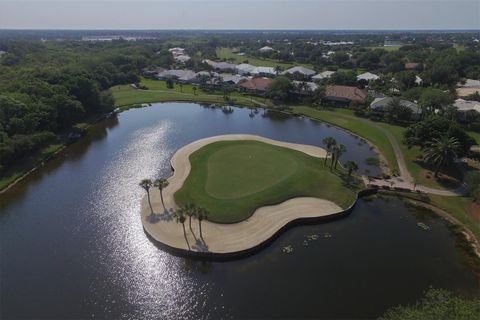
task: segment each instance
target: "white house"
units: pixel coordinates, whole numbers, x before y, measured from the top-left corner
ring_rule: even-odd
[[[458,98],[460,99],[455,100],[453,106],[457,108],[459,112],[464,113],[474,110],[480,113],[480,102],[474,101],[470,101],[462,99]]]
[[[394,99],[395,98],[389,97],[384,97],[380,98],[375,98],[373,102],[370,105],[370,109],[371,109],[378,112],[384,112],[385,110]],[[409,108],[412,112],[412,117],[414,118],[418,118],[418,117],[421,113],[421,108],[415,103],[407,100],[401,99],[399,101],[401,106]]]
[[[321,81],[327,79],[328,79],[336,72],[332,71],[324,71],[312,77],[312,80],[317,81]]]
[[[190,60],[191,58],[190,56],[186,55],[177,55],[179,56],[174,56],[174,59],[177,61],[185,63],[186,62]]]
[[[275,69],[272,67],[266,67],[258,66],[260,67],[255,67],[250,73],[251,75],[260,76],[275,76],[276,74]]]
[[[247,63],[244,63],[237,65],[236,68],[235,67],[237,73],[241,75],[247,75],[251,73],[255,68],[256,67],[252,65]]]
[[[380,79],[380,77],[379,76],[369,72],[367,72],[362,74],[361,74],[357,76],[357,81],[359,81],[363,80],[368,82],[369,81],[374,81]]]
[[[315,71],[304,67],[302,66],[295,66],[284,71],[282,74],[288,74],[293,75],[297,73],[302,75],[304,77],[308,78],[312,77],[315,73]]]
[[[263,53],[268,52],[270,52],[274,50],[272,47],[268,46],[265,46],[261,48],[260,47],[259,52]]]

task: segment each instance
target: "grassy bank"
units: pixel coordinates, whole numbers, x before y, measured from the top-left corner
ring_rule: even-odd
[[[129,85],[122,85],[113,87],[110,89],[115,99],[115,107],[123,107],[136,104],[173,101],[184,101],[204,103],[229,104],[236,104],[249,107],[262,106],[272,106],[271,102],[267,99],[255,96],[233,92],[229,95],[229,101],[225,100],[222,93],[208,93],[198,88],[195,93],[192,85],[188,84],[181,85],[175,84],[173,89],[166,88],[166,81],[151,80],[143,79],[141,84],[147,86],[150,90],[138,90]]]
[[[325,167],[323,159],[312,157],[298,151],[255,141],[248,140],[244,141],[225,141],[212,143],[198,150],[190,155],[191,171],[181,189],[175,193],[175,200],[180,204],[195,203],[210,210],[209,220],[224,223],[238,222],[251,216],[256,209],[263,206],[277,204],[292,198],[302,196],[319,198],[329,200],[344,208],[352,204],[355,198],[355,193],[353,189],[346,187],[339,171],[330,172],[328,163]]]
[[[379,150],[385,158],[388,163],[390,169],[398,169],[398,166],[394,151],[388,139],[382,131],[375,125],[371,121],[353,116],[353,111],[345,109],[325,110],[320,110],[304,106],[297,107],[293,107],[293,112],[300,114],[332,124],[352,132],[368,140],[372,143],[376,145]]]

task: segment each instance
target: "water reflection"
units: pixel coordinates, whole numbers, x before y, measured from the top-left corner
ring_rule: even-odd
[[[250,109],[234,109],[234,113],[225,114],[219,109],[203,108],[190,104],[172,103],[121,113],[117,121],[97,125],[87,138],[67,150],[62,158],[49,163],[46,168],[4,195],[0,218],[1,234],[1,289],[2,317],[149,319],[217,319],[263,317],[376,317],[386,308],[393,305],[412,302],[430,285],[447,288],[468,294],[478,293],[478,281],[456,249],[453,237],[443,221],[433,216],[424,221],[432,227],[430,233],[419,229],[413,213],[415,209],[408,208],[398,199],[374,199],[369,202],[362,201],[348,218],[319,225],[298,227],[279,237],[272,246],[246,259],[226,263],[193,261],[173,256],[157,248],[145,235],[139,218],[139,203],[144,192],[137,186],[140,180],[147,177],[153,178],[170,174],[169,160],[177,148],[200,138],[225,133],[253,133],[285,141],[319,145],[324,136],[333,135],[350,150],[347,157],[362,160],[375,154],[366,145],[345,132],[308,119],[249,116]],[[282,248],[290,244],[294,249],[291,254],[284,253]],[[319,236],[315,241],[305,240],[312,234]]]

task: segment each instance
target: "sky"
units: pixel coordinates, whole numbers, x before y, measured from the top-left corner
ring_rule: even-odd
[[[322,30],[333,29],[383,29],[480,29],[480,0],[295,0],[113,0],[0,0],[0,29],[7,29],[318,29]]]

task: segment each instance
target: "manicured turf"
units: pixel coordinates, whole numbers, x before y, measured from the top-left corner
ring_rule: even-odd
[[[150,90],[138,90],[129,85],[122,85],[109,88],[114,97],[116,107],[124,107],[136,104],[175,101],[189,101],[202,103],[210,103],[225,104],[226,102],[223,97],[223,93],[207,93],[198,88],[195,95],[193,92],[193,86],[189,84],[185,84],[182,86],[175,84],[173,89],[167,89],[165,81],[142,79],[141,84],[147,86]],[[243,94],[236,92],[232,92],[230,96],[230,102],[237,105],[250,106],[272,106],[271,102],[267,99]]]
[[[272,67],[279,66],[285,69],[287,69],[297,65],[301,65],[312,69],[312,65],[308,64],[294,63],[287,63],[271,59],[262,59],[256,58],[249,56],[240,56],[236,53],[232,52],[232,49],[223,47],[216,49],[216,54],[219,59],[234,59],[234,62],[238,64],[248,60],[248,63],[257,66],[261,66]]]
[[[256,141],[247,140],[243,141],[221,141],[210,144],[189,155],[192,169],[182,188],[175,193],[175,201],[180,204],[192,203],[207,208],[210,212],[209,220],[222,223],[232,223],[246,219],[259,207],[280,203],[291,198],[303,196],[316,197],[332,201],[345,208],[354,202],[355,192],[344,185],[340,172],[331,173],[328,166],[324,166],[322,159],[309,156],[301,152]]]

